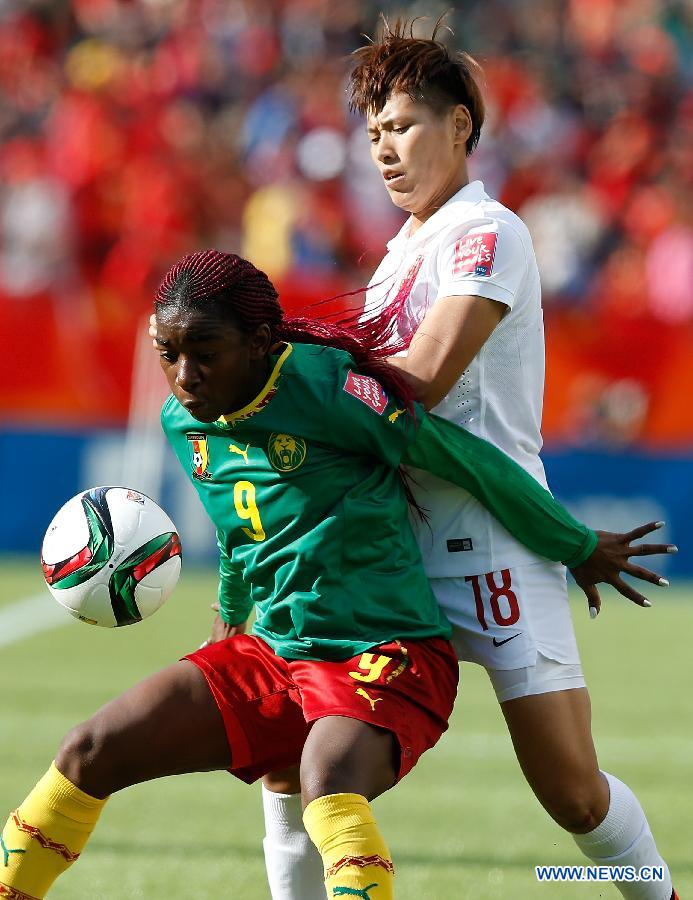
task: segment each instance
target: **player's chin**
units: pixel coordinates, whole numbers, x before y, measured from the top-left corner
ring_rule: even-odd
[[[416,204],[415,198],[410,190],[398,190],[395,188],[388,188],[388,194],[392,203],[397,207],[408,213],[412,213]]]
[[[399,205],[400,202],[406,198],[410,197],[410,191],[408,191],[389,186],[386,182],[386,189],[392,201]]]
[[[198,421],[205,423],[210,423],[217,420],[221,414],[216,408],[212,408],[209,404],[203,403],[185,403],[184,406],[189,414]]]

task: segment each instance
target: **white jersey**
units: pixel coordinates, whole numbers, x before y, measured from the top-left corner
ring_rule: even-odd
[[[508,310],[466,371],[433,411],[499,447],[546,487],[546,479],[539,453],[542,443],[540,431],[544,382],[544,341],[539,276],[529,232],[517,216],[485,193],[482,182],[475,181],[464,187],[409,237],[409,221],[387,245],[388,251],[369,284],[365,309],[372,311],[407,296],[396,328],[402,338],[416,330],[428,310],[442,297],[469,295],[481,296],[503,303]],[[429,578],[459,577],[486,573],[535,562],[540,559],[511,536],[470,493],[419,470],[413,470],[415,498],[429,513],[429,525],[412,517]]]

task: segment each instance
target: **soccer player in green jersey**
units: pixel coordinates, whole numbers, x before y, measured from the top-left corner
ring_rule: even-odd
[[[164,430],[217,529],[220,553],[219,619],[214,637],[230,634],[256,606],[255,634],[214,641],[127,691],[67,734],[49,771],[7,821],[0,846],[0,897],[28,900],[44,897],[54,880],[78,858],[110,794],[138,782],[185,772],[227,769],[245,782],[300,761],[305,825],[322,857],[328,894],[384,900],[393,897],[393,860],[370,812],[369,801],[401,779],[446,729],[457,686],[457,659],[448,639],[451,630],[433,597],[407,517],[407,494],[398,470],[400,462],[424,468],[467,488],[534,551],[580,569],[584,579],[630,571],[628,541],[596,534],[573,519],[530,475],[485,441],[425,412],[412,402],[400,375],[346,332],[307,320],[286,320],[267,276],[237,256],[207,250],[185,258],[166,275],[157,294],[158,347],[172,394],[161,411]]]

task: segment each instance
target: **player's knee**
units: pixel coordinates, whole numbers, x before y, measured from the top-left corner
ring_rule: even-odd
[[[71,729],[64,738],[60,746],[55,760],[58,770],[78,788],[94,796],[104,796],[111,792],[105,773],[108,771],[107,758],[107,743],[103,734],[92,719]]]
[[[332,734],[327,728],[321,728],[321,740],[314,740],[318,733],[315,725],[303,754],[300,771],[300,783],[304,805],[321,796],[339,793],[357,793],[372,799],[390,788],[396,779],[398,752],[394,736],[389,732],[355,721],[349,721],[340,735],[339,725]]]
[[[316,754],[310,756],[302,762],[300,773],[300,780],[301,790],[304,806],[319,797],[339,793],[362,793],[361,784],[348,753],[340,758],[327,757]]]
[[[548,796],[543,798],[543,804],[553,819],[563,828],[571,833],[580,834],[586,833],[597,827],[603,820],[608,808],[608,791],[606,798],[606,803],[602,792],[597,784],[588,783],[578,784],[564,784]]]
[[[267,773],[263,778],[263,783],[266,789],[274,793],[289,794],[297,794],[301,792],[300,772],[298,767],[291,767],[293,768]]]

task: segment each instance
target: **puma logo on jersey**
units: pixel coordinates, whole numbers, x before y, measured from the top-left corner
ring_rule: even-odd
[[[247,466],[249,463],[248,456],[249,444],[246,445],[244,450],[232,443],[228,445],[229,452],[237,454],[243,457]]]
[[[405,412],[405,409],[400,409],[398,407],[395,411],[388,416],[388,422],[394,423],[399,416]]]
[[[382,701],[383,698],[378,698],[374,699],[370,697],[366,690],[362,688],[358,688],[355,692],[357,695],[361,696],[366,699],[369,703],[373,712],[375,708],[376,703]]]

